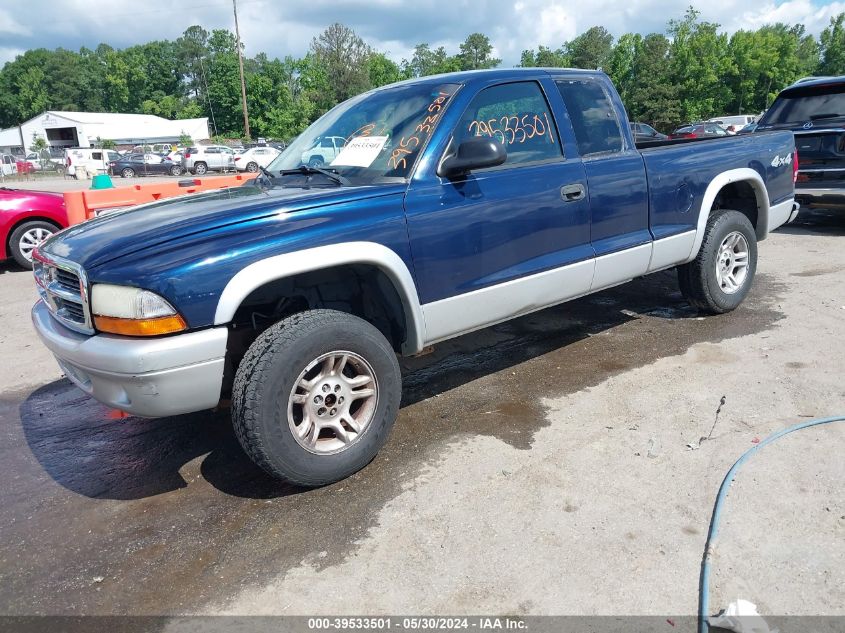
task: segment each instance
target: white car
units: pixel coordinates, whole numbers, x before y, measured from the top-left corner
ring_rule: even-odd
[[[301,154],[301,163],[316,167],[320,167],[326,164],[330,164],[337,156],[343,147],[346,141],[345,137],[335,136],[326,136],[318,138],[312,146]]]
[[[17,174],[17,159],[13,156],[9,154],[0,154],[0,170],[3,176],[13,176]]]
[[[120,159],[120,155],[116,151],[108,149],[82,148],[70,148],[65,150],[67,174],[79,178],[87,178],[90,174],[107,173],[110,162],[114,162]]]
[[[728,134],[734,134],[749,124],[754,123],[757,117],[754,115],[728,115],[721,117],[715,117],[707,120],[706,123],[715,123],[725,128]]]
[[[266,167],[280,153],[277,149],[270,147],[256,147],[245,150],[241,153],[236,154],[234,158],[236,168],[240,171],[246,171],[252,173],[257,172],[260,167]]]

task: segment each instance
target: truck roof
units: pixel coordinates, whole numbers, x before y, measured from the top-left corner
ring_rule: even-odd
[[[551,76],[563,74],[570,75],[574,74],[588,76],[605,76],[604,71],[585,69],[546,67],[528,67],[526,68],[501,68],[463,71],[418,77],[405,80],[379,88],[373,90],[378,90],[395,86],[402,86],[418,84],[427,84],[454,83],[465,84],[476,80],[520,78],[527,76],[536,76],[540,74],[546,74]]]

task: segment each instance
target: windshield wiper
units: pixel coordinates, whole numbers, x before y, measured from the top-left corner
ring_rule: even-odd
[[[308,165],[302,165],[294,169],[281,170],[279,173],[280,176],[293,175],[304,175],[309,176],[317,174],[325,176],[341,186],[351,186],[351,183],[348,179],[336,172]]]

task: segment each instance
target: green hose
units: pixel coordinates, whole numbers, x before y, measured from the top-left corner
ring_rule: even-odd
[[[709,596],[710,568],[714,542],[718,534],[722,505],[726,498],[729,487],[741,465],[754,454],[765,446],[786,435],[799,430],[828,423],[845,421],[845,416],[832,417],[815,419],[783,429],[770,435],[758,444],[747,450],[733,465],[727,473],[720,487],[714,506],[701,567],[700,582],[698,622],[698,633],[709,633],[709,626],[707,615],[709,611]]]

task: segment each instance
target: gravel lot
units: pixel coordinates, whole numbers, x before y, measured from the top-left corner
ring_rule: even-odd
[[[0,378],[4,387],[0,403],[0,614],[330,614],[695,614],[699,571],[713,501],[724,474],[737,457],[767,434],[812,417],[845,414],[845,344],[845,215],[814,211],[761,243],[758,276],[749,299],[735,313],[702,319],[682,301],[670,271],[445,343],[431,355],[405,362],[404,405],[389,444],[369,467],[346,481],[306,493],[274,482],[253,467],[238,447],[224,411],[153,420],[119,419],[72,387],[34,336],[27,313],[36,295],[29,275],[6,264],[0,270]],[[741,597],[756,603],[763,614],[845,614],[845,423],[792,434],[754,457],[731,489],[715,558],[713,608]],[[695,451],[688,448],[713,428],[712,437]]]

